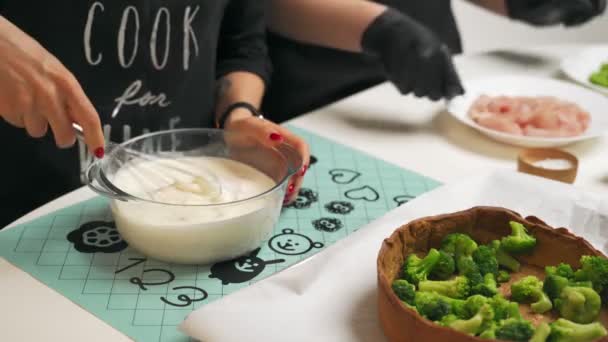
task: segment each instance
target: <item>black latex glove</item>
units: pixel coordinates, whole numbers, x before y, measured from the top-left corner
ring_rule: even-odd
[[[452,97],[465,93],[452,61],[452,56],[449,48],[438,39],[434,33],[420,23],[396,10],[389,8],[373,21],[363,34],[361,45],[364,52],[378,57],[383,65],[389,79],[399,90],[404,95],[412,92],[419,97],[428,97],[433,100],[444,98],[451,99]]]
[[[523,21],[536,26],[546,26],[562,24],[566,26],[574,26],[582,24],[603,13],[606,7],[606,0],[507,0],[506,2],[508,13],[511,18]]]

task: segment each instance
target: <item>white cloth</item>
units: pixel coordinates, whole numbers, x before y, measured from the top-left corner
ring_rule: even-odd
[[[467,209],[477,205],[502,206],[514,210],[524,216],[534,215],[555,227],[568,227],[578,235],[583,235],[599,249],[605,250],[608,233],[608,200],[591,193],[583,193],[569,185],[513,172],[498,172],[473,178],[434,190],[396,209],[304,262],[196,310],[186,318],[179,329],[199,340],[208,342],[273,341],[380,341],[384,339],[377,319],[376,298],[376,258],[382,241],[400,226],[415,218]]]

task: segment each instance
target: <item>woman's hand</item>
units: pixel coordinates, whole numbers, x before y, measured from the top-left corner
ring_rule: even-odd
[[[231,112],[224,126],[227,131],[238,132],[238,136],[250,137],[263,144],[271,147],[286,143],[298,151],[302,158],[302,168],[290,179],[284,201],[284,204],[291,203],[296,197],[302,185],[305,174],[309,165],[310,153],[308,144],[302,139],[287,129],[270,121],[253,116],[247,109],[237,108]]]
[[[545,26],[561,24],[568,26],[575,26],[580,25],[603,13],[606,7],[606,0],[536,0],[532,1],[528,0],[506,0],[506,6],[509,17],[537,26]]]
[[[37,138],[44,136],[50,127],[57,145],[63,148],[72,146],[76,139],[72,123],[78,123],[83,129],[86,142],[91,152],[99,157],[103,155],[104,138],[98,114],[73,75],[52,55],[37,42],[0,15],[0,116],[11,125],[25,129],[30,136]]]
[[[374,20],[364,32],[361,43],[364,52],[377,57],[383,65],[388,78],[398,89],[403,94],[413,93],[419,97],[427,97],[432,100],[449,99],[465,93],[453,62],[450,50],[431,30],[404,14],[392,8],[388,8]]]

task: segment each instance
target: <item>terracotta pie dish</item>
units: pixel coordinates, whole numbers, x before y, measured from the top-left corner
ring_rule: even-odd
[[[468,234],[478,243],[485,244],[510,234],[509,220],[523,223],[537,239],[537,246],[531,254],[517,257],[521,264],[520,272],[511,274],[511,281],[502,285],[500,291],[508,298],[511,283],[527,275],[533,274],[543,279],[545,266],[554,265],[564,262],[580,268],[579,260],[582,255],[604,255],[585,240],[570,233],[567,229],[550,227],[538,218],[531,216],[525,218],[517,213],[504,208],[490,207],[475,207],[464,211],[417,219],[399,228],[388,238],[384,240],[377,260],[378,282],[378,305],[380,322],[385,335],[389,341],[422,341],[426,342],[441,341],[488,341],[483,339],[465,334],[429,321],[404,305],[394,293],[391,287],[392,282],[397,278],[405,258],[412,253],[426,254],[430,248],[439,248],[441,240],[448,234],[458,232]],[[520,305],[521,314],[535,325],[541,321],[553,321],[557,316],[533,314],[527,305]],[[608,311],[603,307],[600,319],[604,326],[608,326]],[[596,341],[608,342],[608,336]]]

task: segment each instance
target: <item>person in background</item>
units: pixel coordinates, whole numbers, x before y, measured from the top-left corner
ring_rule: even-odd
[[[269,32],[268,39],[269,51],[275,70],[270,86],[264,99],[262,107],[266,115],[279,122],[310,111],[387,80],[391,81],[402,94],[412,94],[434,100],[449,99],[464,92],[451,57],[463,51],[450,0],[379,0],[375,1],[359,0],[266,0]],[[573,26],[585,23],[604,12],[607,0],[469,0],[474,3],[495,13],[536,26],[564,25]]]
[[[293,200],[302,181],[309,155],[307,144],[287,129],[252,115],[259,107],[272,70],[265,41],[266,26],[263,3],[256,0],[173,1],[167,2],[143,0],[127,1],[91,1],[71,0],[45,1],[0,0],[0,118],[0,147],[3,159],[0,176],[4,183],[0,195],[0,228],[29,211],[67,192],[82,186],[81,174],[93,157],[103,157],[105,139],[121,142],[137,135],[157,130],[192,127],[212,127],[218,122],[225,129],[253,137],[271,146],[285,142],[295,147],[303,157],[305,166],[290,183],[286,201]],[[84,131],[86,145],[76,142],[72,123],[80,124]]]

